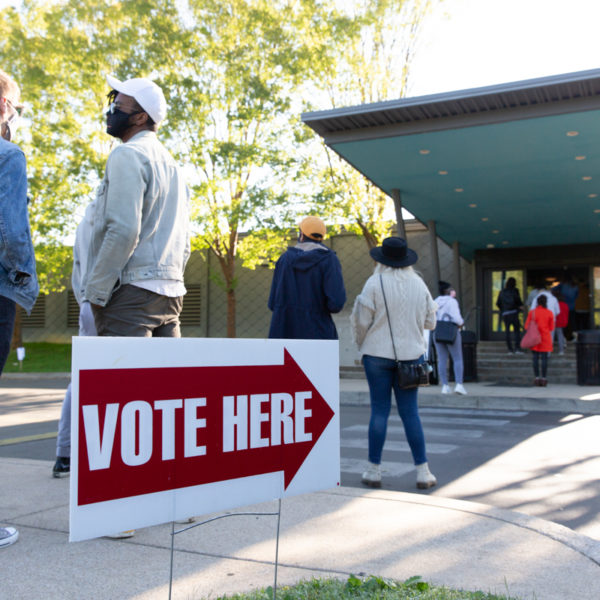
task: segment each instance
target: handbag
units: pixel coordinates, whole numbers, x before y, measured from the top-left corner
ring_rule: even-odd
[[[530,349],[536,346],[541,343],[541,334],[537,325],[535,318],[532,318],[530,324],[521,340],[520,345],[522,349]]]
[[[434,331],[434,339],[439,343],[452,344],[455,342],[458,330],[458,325],[449,319],[451,318],[447,314],[443,315],[442,319],[437,321]]]
[[[381,273],[380,276],[380,282],[385,306],[387,319],[389,328],[396,365],[398,384],[401,389],[413,389],[419,386],[425,386],[429,385],[429,374],[432,369],[431,365],[427,362],[419,364],[415,364],[411,361],[399,361],[397,358],[387,303]]]

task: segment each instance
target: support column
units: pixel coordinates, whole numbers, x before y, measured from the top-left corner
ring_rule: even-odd
[[[437,282],[441,279],[439,258],[437,241],[436,228],[435,221],[431,220],[428,223],[428,227],[429,233],[431,250],[433,267],[435,280],[435,286],[437,289]]]
[[[458,241],[454,241],[452,246],[453,250],[453,268],[454,286],[456,290],[459,302],[460,303],[464,304],[464,300],[462,296],[461,270],[460,265],[460,258],[459,243]]]
[[[400,190],[396,189],[392,189],[391,192],[394,203],[395,210],[397,223],[397,235],[402,238],[406,239],[406,233],[405,226],[402,214],[402,206]]]

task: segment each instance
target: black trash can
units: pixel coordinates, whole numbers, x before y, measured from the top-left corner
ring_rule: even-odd
[[[463,361],[464,367],[464,373],[463,377],[465,382],[477,381],[477,335],[474,331],[464,330],[461,332],[462,342]]]
[[[584,330],[577,333],[576,351],[577,367],[577,381],[578,385],[600,385],[600,330],[596,329],[594,330]]]
[[[460,332],[461,334],[463,361],[463,382],[470,382],[477,381],[477,333],[469,330],[464,330]],[[448,373],[448,380],[452,382],[454,381],[454,374],[452,357],[449,358]]]

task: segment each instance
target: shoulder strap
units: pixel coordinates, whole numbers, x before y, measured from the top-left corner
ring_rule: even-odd
[[[380,281],[384,302],[386,313],[392,344],[394,354],[394,358],[396,362],[398,361],[396,352],[395,347],[391,324],[387,303],[383,283],[382,274],[380,274]]]

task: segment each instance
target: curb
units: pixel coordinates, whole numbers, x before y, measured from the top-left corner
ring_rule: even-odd
[[[17,372],[4,372],[1,376],[0,380],[45,380],[49,379],[53,380],[60,379],[71,379],[71,372],[27,372],[23,373]]]
[[[325,494],[358,497],[369,497],[377,499],[428,506],[466,513],[489,519],[500,521],[531,531],[566,546],[582,555],[600,567],[600,541],[578,533],[565,526],[520,512],[499,508],[481,503],[403,492],[394,492],[373,490],[365,493],[357,488],[339,488],[334,491],[315,492],[319,494]]]
[[[543,412],[578,413],[588,415],[595,415],[600,414],[600,400],[587,401],[573,398],[528,398],[508,396],[477,396],[473,395],[465,396],[450,395],[443,398],[428,394],[419,394],[419,406],[437,408],[463,408],[509,410],[524,410],[530,412]],[[340,405],[345,406],[370,406],[370,397],[368,391],[340,391]]]

